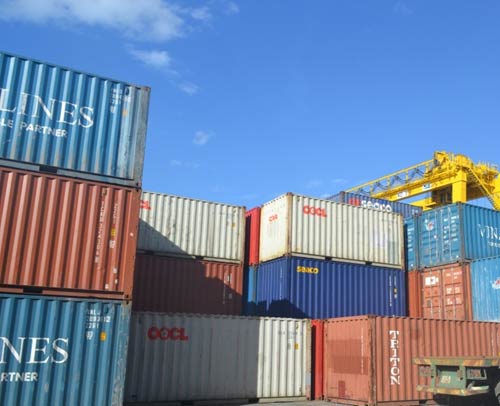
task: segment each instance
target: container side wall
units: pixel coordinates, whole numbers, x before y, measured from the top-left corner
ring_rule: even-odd
[[[243,270],[242,265],[229,263],[183,259],[149,255],[137,254],[134,281],[134,294],[133,309],[139,311],[174,312],[241,315],[242,309]]]
[[[272,201],[263,205],[261,209],[260,237],[259,258],[261,262],[268,261],[272,259],[278,258],[288,254],[289,248],[289,229],[290,207],[290,195],[284,195]]]
[[[201,257],[208,260],[225,260],[233,262],[242,263],[244,259],[245,211],[243,207],[234,206],[157,193],[143,192],[140,213],[140,224],[138,250],[172,256],[187,257]]]
[[[416,217],[405,218],[404,224],[405,250],[405,257],[406,265],[405,269],[408,271],[415,270],[418,268],[418,243],[419,239],[418,228],[418,218]]]
[[[257,300],[256,295],[258,271],[258,266],[249,266],[245,268],[243,292],[243,314],[247,316],[257,315]]]
[[[31,170],[39,170],[40,166],[56,167],[59,175],[70,175],[90,180],[95,180],[132,186],[141,186],[150,89],[95,76],[5,53],[0,53],[0,78],[1,98],[0,121],[7,124],[0,127],[0,164]]]
[[[246,212],[245,255],[245,264],[253,266],[259,264],[259,253],[260,231],[260,214],[261,210],[259,206],[250,210]]]
[[[471,274],[473,314],[474,320],[491,321],[500,322],[500,257],[493,258],[475,261],[471,262]]]
[[[79,405],[84,406],[107,405],[122,406],[124,386],[130,314],[130,305],[117,301],[82,300],[51,297],[6,295],[1,294],[0,299],[0,333],[3,343],[0,370],[2,381],[0,388],[0,404],[26,406]]]
[[[464,255],[466,259],[473,260],[482,259],[500,256],[500,212],[487,208],[464,204],[462,205],[463,215],[463,225],[464,245],[465,251]]]

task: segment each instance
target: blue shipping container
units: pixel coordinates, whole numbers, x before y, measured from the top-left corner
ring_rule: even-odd
[[[141,87],[72,70],[0,52],[0,165],[15,167],[20,169],[36,171],[49,167],[58,174],[131,186],[141,186],[150,89],[146,87]]]
[[[471,283],[472,297],[473,319],[479,321],[485,321],[500,322],[500,256],[493,258],[481,260],[471,262]]]
[[[130,315],[130,305],[123,302],[0,294],[0,405],[33,406],[75,405],[82,406],[122,405],[125,375]]]
[[[418,259],[420,268],[436,266],[466,260],[474,260],[500,256],[500,212],[492,209],[466,204],[457,203],[434,209],[423,213],[419,220],[419,226],[418,230],[419,236]]]
[[[351,205],[364,207],[387,212],[392,212],[400,214],[405,218],[411,217],[422,213],[422,208],[405,203],[389,201],[387,200],[374,198],[362,194],[358,194],[350,192],[341,192],[326,199],[331,200],[339,203],[343,203]]]
[[[410,271],[418,268],[417,246],[418,242],[418,233],[416,229],[418,225],[418,217],[413,217],[405,218],[404,222],[405,252],[406,270]]]
[[[258,270],[256,299],[257,303],[256,315],[263,316],[322,319],[329,318],[370,314],[389,316],[406,316],[406,273],[401,270],[364,265],[298,257],[285,257],[260,264]]]
[[[255,314],[256,308],[256,294],[257,272],[258,266],[247,266],[244,270],[243,293],[243,315],[251,315]]]

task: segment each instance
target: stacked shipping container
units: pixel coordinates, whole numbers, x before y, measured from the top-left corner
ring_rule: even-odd
[[[0,52],[0,293],[0,342],[2,358],[0,365],[0,404],[33,405],[73,404],[86,405],[122,405],[136,240],[149,96],[149,89],[64,68]]]

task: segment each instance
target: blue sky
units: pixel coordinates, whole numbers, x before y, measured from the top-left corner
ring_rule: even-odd
[[[1,0],[1,49],[23,55],[126,81],[152,87],[143,189],[231,203],[252,207],[288,191],[321,197],[432,158],[435,149],[466,154],[473,159],[500,164],[500,2],[496,0],[390,0],[270,0],[266,1],[246,0],[167,1],[159,0]]]

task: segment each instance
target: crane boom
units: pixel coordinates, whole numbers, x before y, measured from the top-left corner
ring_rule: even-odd
[[[347,190],[349,192],[365,194],[375,198],[379,198],[394,201],[405,200],[426,193],[430,193],[430,197],[410,203],[421,207],[425,210],[445,204],[460,202],[465,202],[483,197],[488,198],[495,210],[500,210],[500,173],[496,165],[485,163],[475,163],[469,158],[464,155],[439,151],[434,153],[433,159],[420,163]]]

